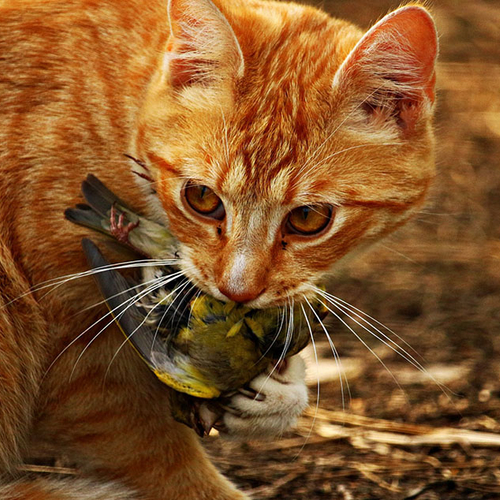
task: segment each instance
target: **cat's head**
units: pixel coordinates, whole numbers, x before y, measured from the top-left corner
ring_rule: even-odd
[[[180,241],[180,253],[186,274],[201,288],[219,298],[244,302],[256,308],[286,303],[289,298],[301,299],[340,259],[397,228],[420,206],[434,173],[432,122],[437,41],[434,24],[426,10],[417,6],[404,7],[385,17],[364,35],[357,28],[314,9],[294,4],[245,0],[217,1],[218,8],[208,0],[169,0],[170,36],[137,124],[136,153],[154,175],[156,191],[172,231]]]

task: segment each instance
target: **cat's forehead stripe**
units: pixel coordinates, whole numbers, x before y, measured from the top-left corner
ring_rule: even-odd
[[[252,199],[256,201],[264,201],[268,204],[287,204],[292,193],[290,189],[292,170],[290,165],[282,169],[267,169],[265,165],[260,166],[254,165],[250,165],[243,156],[239,156],[227,166],[219,164],[217,170],[217,176],[215,182],[219,193],[233,200],[244,199]]]

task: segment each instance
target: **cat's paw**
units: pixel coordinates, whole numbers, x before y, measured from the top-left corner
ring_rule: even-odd
[[[228,399],[224,407],[224,413],[215,426],[223,436],[232,439],[257,439],[278,436],[295,424],[297,419],[308,405],[308,393],[305,381],[305,365],[303,360],[298,354],[282,362],[277,369],[270,369],[253,379],[246,388],[242,389]]]

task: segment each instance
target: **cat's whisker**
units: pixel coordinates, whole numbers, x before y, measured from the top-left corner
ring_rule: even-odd
[[[380,335],[384,336],[384,333],[374,325],[379,325],[379,327],[384,329],[394,336],[400,341],[417,356],[424,361],[425,360],[418,351],[411,346],[407,341],[391,329],[373,317],[344,300],[330,293],[315,287],[315,291],[345,307],[358,318],[363,321],[378,332]]]
[[[193,300],[193,301],[199,298],[202,293],[203,293],[201,289],[198,289]],[[192,316],[192,309],[190,309],[188,317],[187,324],[191,324],[190,323]],[[195,284],[194,286],[196,286]]]
[[[415,260],[409,257],[403,253],[382,243],[379,243],[380,246],[401,257],[410,262],[414,264],[418,264],[419,263]]]
[[[18,301],[25,297],[50,287],[55,287],[40,298],[41,300],[56,289],[65,284],[72,281],[90,276],[113,269],[117,270],[139,268],[153,266],[164,266],[173,265],[179,260],[175,258],[173,259],[151,259],[137,260],[126,262],[122,262],[99,267],[89,270],[50,279],[40,283],[29,290],[8,302],[0,307],[2,309]]]
[[[126,300],[121,304],[112,310],[111,310],[88,327],[70,342],[56,357],[51,363],[45,372],[44,377],[46,376],[49,371],[62,355],[74,344],[89,331],[98,324],[105,319],[110,316],[118,309],[129,303],[133,302],[133,306],[137,301],[139,293],[134,296]],[[174,275],[169,275],[170,281],[177,279],[183,273],[179,272]],[[95,337],[95,338],[103,332],[107,327],[113,323],[114,319],[113,318]],[[165,280],[165,282],[161,282],[160,286],[163,286],[169,282]],[[153,285],[147,288],[151,289]]]
[[[339,374],[339,380],[341,393],[342,409],[344,411],[346,410],[345,393],[346,388],[350,400],[351,396],[351,393],[348,381],[347,376],[343,367],[341,359],[337,349],[326,327],[306,296],[304,295],[305,300],[322,329],[329,343],[330,348],[332,352]],[[345,382],[345,390],[344,387],[344,380]]]
[[[169,306],[165,311],[159,321],[154,333],[151,351],[152,352],[161,326],[164,318],[169,310],[171,305],[169,305]],[[201,289],[199,289],[196,293],[194,298],[193,301],[195,300],[203,293]],[[187,324],[191,324],[190,323],[192,316],[192,309],[190,309],[188,317]],[[197,284],[193,284],[191,289],[195,288]],[[188,305],[185,306],[188,307]]]
[[[394,374],[380,357],[363,339],[338,313],[334,311],[326,304],[323,301],[319,300],[320,303],[351,332],[362,344],[377,360],[381,365],[387,372],[394,381],[397,386],[407,398],[406,392],[403,388]]]
[[[292,339],[293,335],[293,319],[294,299],[288,298],[288,307],[290,312],[288,319],[288,325],[286,330],[284,347],[278,359],[257,392],[256,398],[261,394],[267,382],[272,376],[277,369],[281,362],[284,360]]]
[[[290,313],[288,327],[286,331],[285,341],[283,349],[277,362],[271,373],[272,374],[279,365],[285,358],[286,354],[287,353],[293,337],[294,325],[294,311],[295,301],[292,297],[289,304]]]
[[[70,342],[55,358],[51,363],[45,372],[42,378],[45,378],[49,371],[63,354],[84,335],[95,326],[109,316],[113,314],[113,312],[121,306],[117,306],[116,308],[108,312],[88,327]],[[136,295],[128,299],[121,304],[122,305],[126,304],[134,299],[138,296]],[[105,328],[113,323],[111,321]]]
[[[158,335],[161,327],[162,327],[163,321],[170,309],[173,305],[178,296],[176,296],[172,302],[168,306],[165,310],[156,327],[151,348],[151,354],[153,353],[153,349]],[[184,281],[170,293],[165,297],[160,300],[158,304],[153,307],[150,312],[153,312],[156,307],[169,298],[173,293],[178,292],[182,292],[191,281],[188,278]],[[197,292],[196,297],[198,297],[201,293],[201,289]],[[191,290],[197,286],[192,283]],[[191,317],[192,311],[190,311],[189,319]],[[179,289],[184,283],[186,285]],[[185,306],[188,307],[188,304]]]
[[[183,310],[181,311],[179,315],[179,306],[180,308],[182,302],[180,302],[175,309],[173,314],[174,318],[176,315],[178,318],[177,324],[174,328],[176,331],[180,323],[182,316],[185,312],[186,310],[189,306],[189,302],[187,302],[184,306]],[[193,289],[197,288],[195,287],[197,286],[188,280],[188,282],[186,285],[180,292],[184,291],[187,286],[187,285],[191,284],[191,285],[188,292],[186,292],[187,296]],[[166,328],[169,325],[165,325]]]
[[[339,304],[334,301],[323,296],[327,301],[363,329],[387,347],[396,353],[417,369],[425,374],[425,370],[421,364],[412,356],[398,344],[380,331],[381,335],[379,335],[368,328],[355,318],[346,307]]]
[[[402,358],[432,381],[451,401],[450,394],[450,389],[436,379],[419,361],[406,350],[388,336],[365,320],[360,317],[361,320],[366,322],[371,327],[375,329],[378,333],[375,333],[357,320],[352,314],[355,314],[346,307],[341,304],[336,303],[331,299],[324,297],[330,304],[334,306],[371,335]],[[414,350],[410,345],[409,347]]]
[[[156,284],[148,287],[144,290],[115,308],[97,321],[92,326],[96,325],[106,317],[113,316],[111,320],[103,327],[97,333],[87,344],[77,358],[72,369],[69,380],[71,380],[75,370],[79,362],[92,343],[113,323],[121,318],[125,312],[139,302],[144,297],[151,292],[167,284],[167,280],[159,280]],[[119,309],[119,311],[115,316],[114,312]],[[127,307],[122,306],[128,302]],[[171,280],[178,279],[176,278],[171,278]]]
[[[284,306],[278,306],[278,313],[280,318],[280,324],[274,337],[273,340],[269,346],[266,350],[256,362],[255,364],[258,364],[267,354],[272,348],[276,341],[279,337],[281,333],[284,323]]]
[[[153,305],[143,321],[147,321],[149,317],[154,311],[158,306],[160,306],[173,295],[184,290],[185,286],[181,286],[185,284],[187,286],[190,282],[189,278],[186,277],[178,286],[168,294],[160,299],[157,304]],[[178,294],[174,299],[168,306],[164,312],[161,318],[158,322],[155,332],[151,348],[151,352],[152,352],[156,339],[157,335],[162,324],[163,320],[175,301],[178,297]],[[184,271],[189,271],[193,267],[188,267],[190,268],[184,269]],[[199,290],[196,295],[197,296],[201,295],[201,290]],[[193,283],[191,289],[195,288],[197,286]],[[182,274],[186,276],[185,273]],[[141,325],[145,323],[143,322]]]
[[[127,335],[125,339],[120,345],[115,352],[109,363],[104,376],[104,382],[105,382],[111,368],[111,366],[114,361],[123,347],[128,343],[133,336],[147,321],[149,317],[154,311],[158,307],[162,306],[161,301],[152,307],[148,314],[144,317],[142,321],[131,333]],[[180,297],[180,293],[189,285],[190,281],[187,278],[179,284],[169,295],[176,294],[173,301],[169,306],[170,307],[176,299]]]
[[[311,340],[315,360],[317,384],[315,409],[312,422],[308,433],[306,437],[302,446],[296,455],[297,458],[303,450],[309,440],[315,425],[317,417],[317,414],[319,410],[320,389],[319,363],[316,345],[314,338],[312,327],[305,311],[303,304],[300,304],[301,309],[306,322]],[[307,300],[305,296],[303,297]]]
[[[158,278],[154,278],[154,279],[139,283],[140,284],[133,285],[128,288],[121,291],[113,295],[110,295],[109,297],[84,308],[82,310],[75,314],[75,316],[83,313],[89,311],[94,308],[107,303],[107,300],[115,298],[134,290],[140,289],[153,283],[157,281]]]
[[[165,281],[158,280],[155,284],[148,287],[144,290],[120,304],[100,318],[83,332],[67,346],[60,354],[60,355],[76,341],[92,328],[111,315],[112,319],[108,323],[101,328],[87,344],[78,357],[74,365],[70,375],[70,380],[71,380],[77,365],[83,355],[93,342],[116,320],[120,319],[121,317],[128,309],[136,304],[146,295],[157,288],[166,285]],[[178,279],[175,276],[172,280]],[[117,310],[120,311],[115,315]],[[125,307],[123,306],[129,304]]]

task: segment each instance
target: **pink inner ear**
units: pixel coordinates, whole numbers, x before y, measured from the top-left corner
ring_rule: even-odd
[[[168,0],[168,9],[171,33],[167,46],[167,56],[166,60],[171,82],[174,87],[185,87],[197,84],[212,85],[231,78],[241,76],[244,68],[243,55],[231,26],[223,15],[210,0]]]
[[[195,19],[185,12],[182,12],[182,21],[179,17],[181,13],[171,4],[170,17],[172,33],[169,38],[166,49],[170,54],[171,58],[169,66],[170,70],[170,79],[173,87],[185,87],[196,83],[202,80],[207,74],[207,66],[210,62],[198,57],[193,57],[194,54],[196,41],[193,35],[183,29],[183,23],[197,30],[203,30],[203,23],[200,19]]]
[[[213,66],[213,62],[197,57],[193,57],[192,50],[190,46],[189,34],[182,39],[178,39],[173,36],[171,36],[167,44],[167,51],[172,56],[169,64],[170,72],[170,81],[173,87],[186,87],[200,82],[203,80],[207,81],[209,73],[208,69]]]
[[[432,101],[434,100],[435,64],[438,48],[437,36],[435,26],[431,17],[425,9],[415,6],[401,8],[386,16],[367,32],[345,62],[343,70],[356,73],[356,66],[369,64],[374,52],[392,53],[397,56],[411,56],[412,63],[408,73],[413,81],[416,75],[418,80],[415,84],[424,87],[425,93]],[[394,68],[398,73],[398,79],[403,82],[406,78],[400,68]],[[390,73],[391,68],[389,62],[386,70]]]

